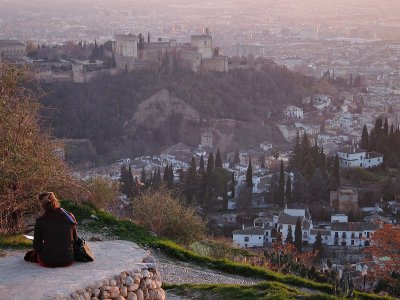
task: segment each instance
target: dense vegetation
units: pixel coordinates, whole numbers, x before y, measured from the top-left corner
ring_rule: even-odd
[[[40,118],[38,114],[40,107],[33,92],[21,87],[26,79],[21,69],[7,65],[0,65],[0,233],[18,232],[23,225],[23,220],[26,213],[35,210],[39,204],[35,200],[37,194],[47,189],[62,193],[71,188],[71,180],[66,167],[55,154],[58,147],[57,142],[52,139],[50,135],[39,126]]]
[[[46,110],[46,114],[58,137],[79,139],[86,138],[92,141],[101,158],[112,158],[128,155],[132,156],[145,153],[153,153],[168,144],[184,140],[182,128],[185,116],[179,113],[172,113],[168,120],[155,129],[137,124],[135,128],[126,128],[127,122],[131,120],[140,103],[164,88],[199,112],[202,121],[191,126],[201,127],[201,122],[212,118],[220,119],[227,118],[247,122],[263,121],[268,113],[287,104],[296,103],[300,97],[310,94],[314,83],[310,78],[289,71],[272,63],[265,63],[261,70],[236,70],[225,73],[194,73],[181,70],[177,71],[141,70],[122,74],[114,78],[105,77],[86,84],[63,83],[59,82],[42,86],[47,94],[42,100],[43,104],[50,109]]]

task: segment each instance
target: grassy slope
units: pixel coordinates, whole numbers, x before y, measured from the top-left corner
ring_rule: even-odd
[[[253,286],[243,285],[211,284],[198,284],[166,285],[163,287],[177,295],[186,296],[194,296],[198,299],[217,300],[228,300],[232,299],[251,300],[278,299],[298,299],[300,295],[302,299],[324,299],[328,300],[333,299],[337,299],[336,297],[324,294],[312,295],[276,282],[264,282]]]
[[[251,266],[247,264],[239,263],[224,259],[216,259],[199,255],[186,249],[172,241],[153,236],[149,231],[127,220],[119,220],[108,213],[99,210],[95,207],[90,205],[79,205],[75,203],[64,201],[61,206],[73,213],[78,220],[88,219],[92,214],[98,218],[85,225],[80,225],[80,228],[109,235],[119,239],[132,241],[141,245],[160,249],[164,253],[178,260],[188,262],[195,263],[213,269],[223,271],[227,273],[264,279],[276,284],[276,290],[268,288],[269,283],[258,285],[254,288],[241,286],[237,286],[236,291],[242,290],[249,295],[254,295],[251,293],[258,293],[262,296],[258,298],[239,298],[242,299],[273,299],[268,297],[269,293],[274,294],[285,288],[290,298],[281,298],[284,299],[290,299],[293,289],[287,286],[287,284],[332,294],[333,290],[330,285],[319,283],[293,275],[285,275],[268,270],[263,268]],[[200,285],[182,285],[180,286],[172,286],[177,290],[184,291],[192,288],[199,293],[204,294],[217,291],[223,295],[228,295],[226,290],[234,286],[222,285],[212,285],[208,286]],[[9,237],[0,235],[0,249],[5,248],[31,248],[31,241],[26,240],[22,235]],[[385,299],[368,294],[356,293],[358,299]],[[330,299],[328,298],[306,298],[309,299]],[[218,299],[229,299],[224,296]]]

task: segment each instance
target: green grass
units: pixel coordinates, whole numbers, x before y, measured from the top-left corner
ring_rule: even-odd
[[[306,279],[292,275],[285,275],[259,267],[254,267],[250,265],[242,263],[239,263],[224,259],[214,259],[206,256],[202,256],[186,249],[172,241],[164,240],[159,240],[154,242],[154,245],[159,248],[165,253],[181,261],[193,262],[206,267],[226,272],[227,273],[264,279],[278,282],[317,290],[330,293],[333,292],[332,286],[328,284],[319,283]]]
[[[185,296],[189,296],[195,299],[214,300],[226,300],[237,299],[246,300],[289,299],[289,300],[301,298],[302,299],[326,300],[337,299],[336,297],[324,294],[310,294],[277,282],[265,282],[252,286],[246,285],[211,284],[193,284],[171,285],[167,284],[162,286],[167,290],[177,295]]]
[[[32,241],[27,239],[21,234],[17,235],[9,235],[11,236],[5,235],[0,235],[0,249],[4,249],[8,248],[15,249],[23,249],[32,248]]]
[[[396,299],[394,298],[385,296],[381,296],[373,294],[362,292],[356,291],[355,290],[354,295],[356,299],[365,300],[373,300],[377,299],[390,300]]]
[[[155,241],[155,237],[147,230],[135,224],[128,220],[120,220],[110,214],[99,209],[92,205],[86,203],[84,204],[79,204],[67,201],[62,201],[62,207],[74,214],[78,222],[84,219],[94,220],[84,225],[79,225],[79,227],[94,232],[103,233],[117,238],[134,242],[143,246],[149,246]],[[90,219],[91,215],[95,216],[99,219]]]

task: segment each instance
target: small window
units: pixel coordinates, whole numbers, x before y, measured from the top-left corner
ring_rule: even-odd
[[[260,235],[259,240],[261,240],[261,236]]]
[[[245,236],[244,239],[245,242],[248,242],[249,241],[249,237],[247,236]]]

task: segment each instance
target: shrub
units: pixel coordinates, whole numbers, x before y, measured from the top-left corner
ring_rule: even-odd
[[[54,191],[58,194],[69,189],[71,182],[67,168],[64,164],[55,154],[61,145],[52,140],[50,134],[41,128],[39,114],[40,107],[34,93],[22,87],[24,80],[23,70],[4,64],[0,66],[0,233],[8,234],[17,232],[22,229],[24,216],[29,212],[33,212],[37,207],[36,195],[42,191],[49,190]]]
[[[94,205],[99,208],[108,209],[112,208],[117,202],[119,193],[119,187],[117,182],[101,177],[97,177],[88,180],[84,183],[90,194],[88,197],[88,202]]]
[[[156,191],[150,191],[143,194],[138,198],[133,200],[133,208],[134,220],[158,235],[173,239],[186,244],[192,241],[201,239],[205,236],[206,228],[206,224],[196,213],[195,209],[189,206],[185,206],[181,201],[173,196],[170,191],[163,188]]]

